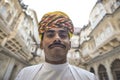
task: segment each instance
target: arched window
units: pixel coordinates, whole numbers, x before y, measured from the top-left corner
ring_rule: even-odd
[[[90,71],[91,72],[95,74],[95,72],[93,68],[91,66]]]
[[[113,74],[114,80],[120,80],[120,59],[116,59],[112,64],[111,70]]]
[[[120,4],[120,0],[116,0],[117,5],[119,6]]]
[[[120,2],[120,0],[116,0],[116,2]]]
[[[106,70],[106,69],[103,65],[99,65],[98,69],[99,79],[100,80],[109,80],[108,77]]]

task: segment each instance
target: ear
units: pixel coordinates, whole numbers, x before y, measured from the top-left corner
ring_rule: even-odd
[[[41,40],[40,44],[40,48],[43,49],[43,41]]]
[[[71,48],[71,41],[69,41],[69,51]]]

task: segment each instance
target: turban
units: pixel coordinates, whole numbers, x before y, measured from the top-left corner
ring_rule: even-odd
[[[66,16],[68,15],[60,11],[56,11],[54,12],[50,12],[44,15],[41,20],[39,24],[39,29],[38,30],[41,37],[41,34],[50,29],[56,27],[61,28],[64,27],[62,28],[67,28],[70,34],[70,38],[74,31],[74,28],[72,22],[68,16]]]

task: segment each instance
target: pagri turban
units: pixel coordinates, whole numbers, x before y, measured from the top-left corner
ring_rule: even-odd
[[[66,16],[68,15],[63,12],[59,11],[54,11],[56,12],[50,12],[45,14],[42,18],[39,24],[39,29],[38,30],[41,37],[41,34],[50,29],[56,27],[60,27],[67,28],[69,32],[70,36],[71,37],[74,31],[74,29],[73,24],[71,20],[68,16]]]

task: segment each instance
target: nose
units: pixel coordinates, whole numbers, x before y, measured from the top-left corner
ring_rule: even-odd
[[[58,33],[56,33],[55,37],[55,41],[60,42],[61,42],[61,39]]]

